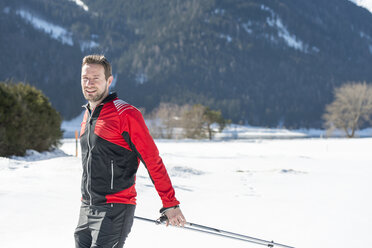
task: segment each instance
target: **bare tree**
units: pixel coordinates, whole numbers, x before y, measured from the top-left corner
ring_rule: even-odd
[[[365,123],[371,120],[372,110],[372,85],[367,85],[364,81],[363,83],[349,83],[344,85],[339,88],[336,88],[334,93],[335,97],[334,101],[330,104],[326,106],[326,112],[323,116],[325,123],[326,128],[331,132],[335,129],[341,129],[345,131],[347,137],[354,137],[355,131],[359,128]]]
[[[207,108],[202,105],[199,104],[195,105],[187,111],[185,111],[182,117],[182,125],[184,129],[185,136],[186,138],[197,139],[204,138],[206,137],[206,133],[204,127],[204,114],[206,109]]]
[[[177,135],[174,134],[176,128],[181,126],[181,120],[182,114],[187,107],[185,106],[180,106],[175,104],[169,103],[160,103],[159,107],[154,110],[151,115],[151,122],[149,128],[151,133],[154,138],[163,138],[170,139]]]

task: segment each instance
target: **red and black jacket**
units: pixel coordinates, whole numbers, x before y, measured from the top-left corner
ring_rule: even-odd
[[[108,203],[115,203],[136,204],[136,197],[135,182],[136,174],[140,161],[145,165],[165,208],[178,205],[179,203],[175,197],[175,193],[165,167],[160,156],[157,148],[149,132],[142,116],[139,110],[127,103],[117,98],[116,93],[110,93],[94,110],[90,111],[87,103],[83,121],[81,125],[80,139],[82,154],[82,160],[83,172],[81,188],[83,202],[92,205],[96,205]]]

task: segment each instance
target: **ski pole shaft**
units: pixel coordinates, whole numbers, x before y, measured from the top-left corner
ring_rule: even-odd
[[[251,240],[246,239],[223,234],[221,233],[217,233],[204,230],[200,229],[196,229],[191,227],[186,226],[184,228],[191,231],[200,232],[216,236],[218,236],[232,239],[237,240],[243,241],[266,246],[270,247],[274,247],[269,243],[269,244],[262,242]]]
[[[187,223],[187,225],[200,229],[208,230],[214,232],[222,234],[227,235],[233,236],[245,239],[246,240],[250,240],[263,243],[266,245],[274,246],[278,246],[286,248],[295,248],[290,246],[289,246],[271,241],[264,240],[262,239],[256,238],[249,236],[231,232],[218,229],[193,223]]]
[[[198,232],[200,232],[212,235],[219,236],[232,239],[249,242],[262,245],[266,245],[270,247],[273,247],[271,246],[257,241],[253,241],[242,238],[236,237],[231,236],[219,233],[215,233],[210,231],[205,230],[197,229],[186,223],[186,227],[182,227],[187,230]],[[140,220],[154,223],[158,225],[160,224],[164,224],[165,223],[163,219],[161,218],[154,220],[136,216],[134,216],[134,218]]]
[[[186,222],[185,229],[192,231],[200,232],[212,235],[219,236],[232,239],[248,242],[266,246],[271,247],[278,246],[286,248],[295,248],[290,246],[289,246],[273,242],[274,241],[269,241],[256,238],[231,232],[225,231],[215,228],[205,226],[193,223]],[[166,216],[161,216],[159,219],[155,220],[145,218],[136,216],[134,218],[144,221],[151,222],[157,224],[164,224],[167,220]]]

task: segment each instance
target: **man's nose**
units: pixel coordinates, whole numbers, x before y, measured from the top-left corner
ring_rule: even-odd
[[[84,82],[85,87],[86,86],[93,85],[93,81],[89,79],[86,79]]]

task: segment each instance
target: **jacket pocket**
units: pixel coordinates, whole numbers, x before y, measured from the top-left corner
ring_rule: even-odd
[[[111,174],[110,183],[110,189],[113,190],[114,188],[114,161],[112,158],[110,161],[110,176]]]

